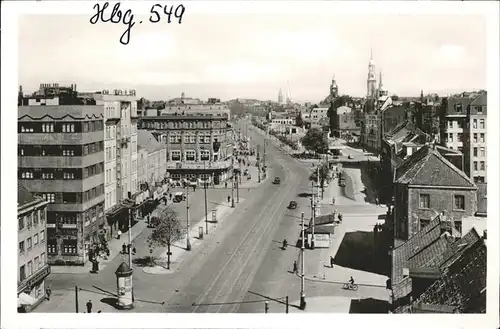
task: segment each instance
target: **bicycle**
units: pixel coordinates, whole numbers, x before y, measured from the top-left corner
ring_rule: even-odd
[[[343,289],[348,290],[357,291],[358,289],[358,285],[354,283],[351,284],[350,282],[346,282],[345,284],[344,282]]]

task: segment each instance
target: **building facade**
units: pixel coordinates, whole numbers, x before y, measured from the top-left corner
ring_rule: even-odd
[[[122,203],[126,200],[130,199],[132,195],[138,191],[137,164],[137,99],[135,90],[116,90],[110,91],[106,90],[94,95],[97,105],[103,109],[105,123],[104,150],[105,185],[104,189],[105,197],[105,211],[107,219],[108,238],[113,235],[115,231],[128,229],[128,208]]]
[[[463,172],[457,168],[437,151],[433,145],[424,145],[396,168],[395,181],[394,234],[395,239],[405,241],[428,224],[438,214],[445,212],[457,231],[461,232],[462,218],[474,215],[477,209],[477,187],[471,179]]]
[[[140,128],[152,132],[159,141],[166,144],[167,170],[172,181],[188,180],[192,182],[207,181],[217,185],[229,178],[232,173],[232,165],[231,160],[233,152],[232,131],[226,113],[213,110],[208,113],[201,113],[197,111],[178,113],[165,113],[159,116],[148,116],[141,118]]]
[[[166,144],[158,141],[149,130],[138,130],[138,140],[141,151],[141,162],[144,161],[144,153],[146,153],[146,166],[141,170],[140,175],[143,180],[138,182],[140,184],[146,183],[150,186],[155,186],[164,181],[167,177],[167,157]]]
[[[463,152],[465,164],[464,171],[470,178],[479,183],[487,182],[487,96],[486,92],[480,92],[478,93],[465,93],[449,97],[442,105],[442,114],[440,119],[441,125],[441,141],[444,146]]]
[[[86,262],[89,245],[99,240],[99,230],[104,226],[104,115],[102,106],[70,105],[61,106],[19,106],[18,111],[18,180],[33,194],[41,197],[49,203],[47,207],[47,260],[49,264],[80,265]]]
[[[47,207],[48,202],[40,198],[34,196],[22,184],[18,183],[18,271],[17,282],[18,306],[22,312],[29,312],[45,299],[45,279],[50,273],[50,267],[47,263],[47,250],[46,229]]]

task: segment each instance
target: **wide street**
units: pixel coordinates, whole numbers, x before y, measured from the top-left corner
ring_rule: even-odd
[[[135,312],[264,312],[264,299],[271,298],[283,300],[288,295],[291,303],[299,299],[300,293],[300,278],[291,273],[293,261],[298,259],[299,249],[294,246],[300,231],[300,213],[304,211],[307,222],[311,216],[309,198],[298,196],[310,190],[309,173],[310,169],[308,165],[295,160],[268,141],[266,148],[269,179],[264,180],[259,187],[239,189],[241,201],[228,218],[204,239],[199,246],[189,251],[182,250],[186,247],[185,238],[177,242],[171,252],[182,252],[172,272],[158,275],[145,273],[142,267],[134,264],[134,276]],[[116,287],[115,269],[128,256],[120,255],[104,266],[98,274],[51,274],[47,280],[53,292],[51,300],[42,303],[35,312],[74,312],[74,286],[80,287],[80,304],[89,299],[93,300],[95,310],[106,312],[121,312],[112,306]],[[341,284],[307,281],[307,298],[318,296],[342,296],[353,298],[380,295],[380,288],[364,287],[357,292],[341,290]],[[203,189],[199,188],[194,192],[190,191],[190,219],[192,227],[203,225],[205,211]],[[208,189],[208,209],[222,204],[231,193],[231,189]],[[138,251],[134,258],[139,258],[148,255],[147,238],[151,229],[146,228],[133,242]],[[264,140],[262,135],[252,129],[247,132],[251,136],[253,146],[259,145],[262,153]],[[168,204],[179,213],[179,219],[184,222],[186,218],[186,203]],[[363,208],[346,198],[345,212],[364,212]],[[270,301],[270,312],[284,312],[285,305]],[[287,206],[292,199],[298,202],[298,209],[288,211]],[[282,250],[281,245],[285,237],[289,242],[289,248]],[[277,176],[281,178],[281,185],[275,185],[271,182]],[[373,211],[368,207],[365,211]]]

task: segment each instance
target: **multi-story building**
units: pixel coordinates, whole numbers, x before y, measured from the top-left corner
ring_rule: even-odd
[[[486,122],[487,116],[487,96],[486,92],[480,92],[478,93],[465,93],[449,97],[443,103],[440,121],[441,121],[441,142],[447,147],[458,150],[464,153],[464,159],[465,163],[464,170],[467,175],[476,182],[487,182],[487,144],[486,140],[487,130]]]
[[[170,175],[170,179],[174,181],[185,180],[194,181],[207,180],[217,185],[231,176],[232,168],[231,158],[233,153],[233,144],[231,139],[232,131],[228,121],[229,117],[227,111],[214,109],[210,110],[199,110],[191,109],[191,111],[185,110],[181,112],[164,111],[161,115],[153,116],[146,116],[141,118],[140,129],[150,130],[159,140],[167,145],[167,170]]]
[[[380,134],[381,122],[380,117],[378,113],[365,113],[363,122],[362,139],[363,143],[366,148],[375,150],[379,150],[381,146]]]
[[[18,303],[21,312],[28,312],[34,308],[45,299],[45,279],[50,273],[50,267],[47,263],[46,214],[48,202],[39,197],[35,197],[18,181],[18,277],[17,283]]]
[[[144,156],[144,151],[146,151],[146,164],[145,168],[142,168],[141,177],[144,181],[138,181],[139,185],[147,182],[149,186],[153,186],[164,181],[167,176],[167,157],[166,144],[158,141],[149,130],[138,130],[138,145],[141,150],[141,157]],[[140,161],[144,161],[143,157]]]
[[[425,145],[415,152],[400,165],[396,169],[394,180],[395,184],[394,229],[394,239],[405,241],[429,223],[435,216],[444,211],[457,231],[461,232],[462,218],[475,215],[477,207],[477,187],[472,180],[437,151],[433,145]]]
[[[102,93],[94,95],[96,102],[104,111],[105,128],[104,143],[104,159],[105,181],[104,189],[105,197],[105,212],[108,219],[107,223],[110,227],[109,234],[113,235],[114,231],[120,230],[124,231],[128,229],[128,211],[129,207],[122,202],[130,199],[133,194],[138,191],[137,166],[137,99],[135,90],[115,90],[111,92],[104,90]]]
[[[99,241],[99,233],[104,224],[104,115],[102,106],[72,105],[60,106],[19,106],[18,111],[18,179],[32,194],[43,197],[49,203],[47,207],[47,260],[49,264],[84,264],[87,259],[87,251],[91,243]]]

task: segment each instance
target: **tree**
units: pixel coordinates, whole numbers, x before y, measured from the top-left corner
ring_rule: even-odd
[[[320,153],[324,153],[328,148],[328,140],[322,130],[318,128],[312,128],[307,131],[306,135],[301,138],[301,142],[306,149],[315,153],[315,154]]]
[[[302,127],[304,123],[303,120],[301,112],[299,112],[296,118],[296,126],[301,127]]]
[[[170,265],[171,245],[175,242],[179,240],[183,237],[185,233],[185,229],[182,228],[178,219],[178,214],[173,209],[169,208],[164,208],[158,217],[151,218],[151,223],[154,228],[148,238],[148,241],[150,248],[156,247],[163,247],[167,246],[167,269],[170,269]]]
[[[322,199],[324,195],[324,183],[329,180],[329,175],[330,171],[329,166],[327,163],[325,163],[319,166],[319,181],[321,189],[322,195]],[[311,173],[309,177],[309,181],[317,182],[317,176],[318,170],[316,167]]]

